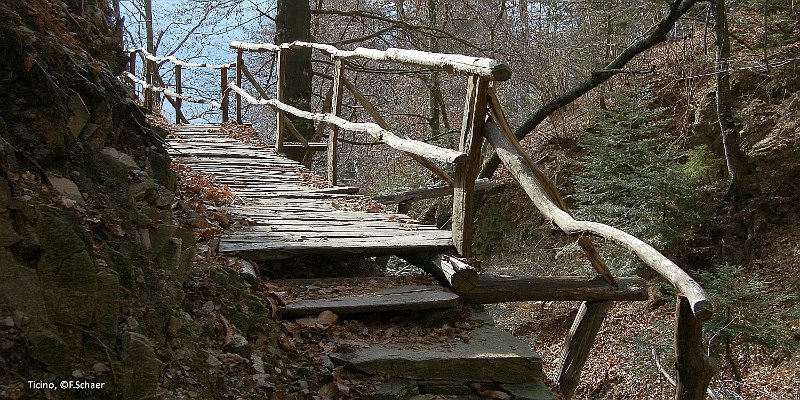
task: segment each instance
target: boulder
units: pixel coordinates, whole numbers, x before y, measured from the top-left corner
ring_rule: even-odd
[[[80,204],[84,204],[85,200],[79,188],[72,180],[54,175],[50,174],[47,175],[48,180],[55,190],[59,194]]]
[[[120,356],[121,356],[120,374],[119,378],[121,382],[123,397],[125,399],[157,398],[158,379],[165,365],[157,358],[152,344],[148,338],[138,333],[132,332],[126,332],[122,335]]]

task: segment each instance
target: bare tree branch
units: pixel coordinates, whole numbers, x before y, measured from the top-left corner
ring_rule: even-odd
[[[369,12],[358,11],[325,10],[317,9],[311,9],[312,15],[333,15],[357,18],[366,18],[376,20],[390,24],[398,28],[417,31],[425,35],[451,39],[467,47],[481,52],[486,53],[486,49],[482,49],[470,41],[454,35],[443,29],[422,25],[413,24],[405,21],[390,18]]]
[[[623,70],[624,66],[635,57],[667,39],[668,34],[676,22],[700,0],[678,0],[670,5],[669,12],[655,25],[649,29],[646,35],[634,42],[601,70],[595,72],[559,96],[548,101],[535,112],[514,132],[517,139],[521,140],[533,131],[538,125],[559,108],[571,103]],[[490,178],[499,166],[500,160],[494,152],[486,159],[482,167],[479,178]]]

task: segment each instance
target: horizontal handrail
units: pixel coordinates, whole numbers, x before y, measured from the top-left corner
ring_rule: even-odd
[[[137,48],[133,49],[129,49],[127,53],[138,53],[143,55],[148,60],[159,63],[163,62],[167,62],[189,68],[205,68],[214,69],[231,68],[236,66],[236,62],[232,62],[224,64],[194,63],[181,60],[173,56],[163,57],[158,57],[153,55],[143,48]]]
[[[487,79],[499,81],[508,80],[511,76],[511,70],[508,65],[500,61],[488,58],[476,57],[456,54],[440,53],[394,48],[383,50],[372,49],[359,47],[353,50],[341,50],[331,45],[319,43],[314,43],[299,41],[277,45],[269,43],[248,43],[236,41],[230,43],[230,48],[253,52],[277,52],[282,49],[303,48],[317,49],[330,54],[332,58],[346,59],[353,58],[361,58],[378,61],[390,61],[408,65],[432,68],[455,74],[480,76]]]
[[[192,97],[174,92],[164,87],[154,85],[150,84],[127,71],[122,73],[132,81],[141,85],[145,88],[150,89],[156,92],[160,92],[167,96],[198,104],[208,104],[217,108],[222,108],[222,104],[216,101]]]
[[[568,234],[582,234],[586,233],[612,240],[635,254],[645,263],[677,288],[689,301],[694,314],[699,320],[706,321],[713,313],[713,307],[705,290],[682,269],[647,243],[619,229],[601,223],[577,220],[568,213],[560,209],[550,198],[539,182],[521,148],[493,121],[487,121],[483,128],[483,134],[492,145],[500,158],[509,168],[512,174],[532,200],[534,204],[546,219],[550,220],[564,232]]]
[[[231,81],[228,85],[230,89],[241,96],[249,103],[253,105],[265,105],[289,113],[298,117],[334,125],[349,131],[368,133],[372,137],[385,143],[395,149],[437,161],[454,164],[460,164],[464,162],[467,154],[454,150],[443,148],[423,142],[411,139],[402,138],[374,123],[352,122],[329,113],[317,113],[301,110],[274,99],[257,99]]]

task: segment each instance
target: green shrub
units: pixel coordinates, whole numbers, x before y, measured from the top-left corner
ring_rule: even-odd
[[[708,238],[708,228],[718,216],[716,194],[721,161],[704,147],[685,150],[674,143],[667,129],[666,116],[663,108],[652,107],[654,97],[646,89],[628,93],[620,92],[614,98],[614,107],[597,115],[597,129],[585,134],[577,143],[583,151],[582,157],[575,161],[576,171],[573,176],[577,217],[604,223],[620,228],[666,252],[683,250],[687,245]],[[629,273],[637,261],[619,250],[605,250],[611,266],[624,273]]]

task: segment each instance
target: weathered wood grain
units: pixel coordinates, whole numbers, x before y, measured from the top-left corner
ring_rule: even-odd
[[[458,304],[458,296],[451,292],[439,286],[425,285],[416,285],[412,286],[402,286],[376,290],[372,293],[363,295],[353,295],[313,300],[305,300],[289,302],[280,310],[283,317],[294,317],[319,314],[323,311],[328,310],[339,315],[369,312],[375,313],[404,310],[425,310],[445,308],[451,308]]]
[[[226,208],[237,218],[245,219],[254,225],[235,231],[226,232],[221,239],[220,250],[256,260],[280,259],[312,254],[317,255],[356,254],[366,256],[397,254],[421,251],[426,253],[449,251],[453,249],[450,233],[431,226],[420,225],[406,215],[342,210],[336,209],[369,202],[367,197],[355,194],[360,189],[352,187],[319,188],[306,185],[301,174],[308,171],[298,163],[284,158],[271,148],[253,148],[233,139],[220,136],[217,127],[209,125],[200,127],[181,127],[178,131],[179,138],[168,139],[169,152],[195,171],[211,174],[215,183],[226,186],[247,203],[243,205],[236,203]]]

